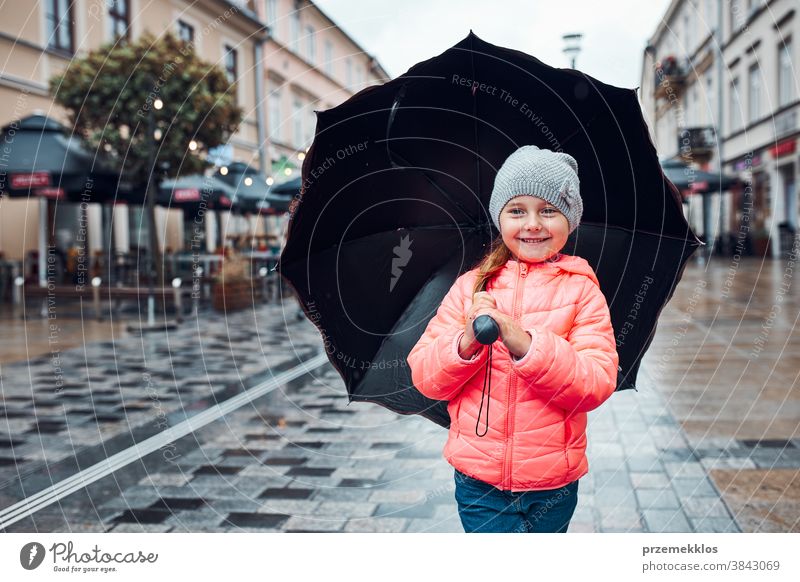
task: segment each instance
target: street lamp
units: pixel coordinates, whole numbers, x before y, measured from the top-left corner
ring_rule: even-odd
[[[100,277],[96,276],[92,278],[91,283],[93,296],[93,300],[96,318],[99,322],[102,319],[100,305],[100,287],[102,282]]]
[[[566,45],[563,51],[571,60],[571,68],[575,70],[575,66],[577,55],[581,52],[580,43],[583,35],[579,33],[564,34],[562,37]]]
[[[148,158],[146,192],[146,205],[148,217],[149,236],[148,295],[147,323],[136,325],[132,324],[128,326],[128,330],[142,332],[157,330],[161,331],[174,328],[175,324],[165,324],[156,328],[155,315],[155,280],[159,281],[160,287],[163,280],[155,221],[155,200],[157,193],[157,184],[154,185],[156,170],[156,141],[160,141],[163,134],[161,129],[156,127],[155,112],[163,109],[164,103],[160,97],[154,97],[151,108],[146,109],[146,141]],[[147,75],[153,87],[157,86],[156,79],[153,75]]]
[[[182,313],[183,313],[181,292],[182,280],[176,277],[172,281],[172,285],[174,296],[174,300],[176,315],[176,321],[182,322]]]
[[[155,205],[156,189],[153,185],[156,161],[155,144],[153,140],[160,141],[162,136],[160,128],[156,128],[152,109],[147,114],[148,167],[146,194],[148,216],[150,257],[148,284],[148,294],[147,327],[151,329],[155,327],[155,310],[154,277],[160,280],[158,262],[158,241],[155,220]],[[153,110],[161,110],[163,106],[163,102],[160,98],[156,98],[153,103]]]

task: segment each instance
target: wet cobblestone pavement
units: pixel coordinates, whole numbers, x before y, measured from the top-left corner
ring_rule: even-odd
[[[799,531],[800,442],[798,438],[797,333],[791,322],[772,328],[768,344],[753,363],[738,343],[752,340],[772,298],[768,288],[746,306],[715,300],[728,263],[689,264],[676,294],[664,311],[655,340],[643,362],[636,391],[619,392],[589,416],[589,474],[582,478],[570,532],[688,532]],[[153,453],[8,527],[6,531],[59,531],[460,532],[453,487],[453,470],[440,455],[448,433],[422,417],[397,415],[372,404],[347,404],[343,382],[328,362],[174,443],[169,455]],[[49,358],[34,360],[26,385],[26,365],[2,366],[7,421],[0,419],[0,510],[140,438],[141,426],[156,431],[152,401],[142,386],[142,340],[131,337],[124,346],[101,343],[62,353],[63,367],[71,371],[59,398],[47,384]],[[308,321],[294,321],[294,308],[267,306],[231,317],[204,320],[201,332],[186,326],[168,340],[148,345],[146,372],[158,381],[158,399],[171,421],[231,395],[321,352],[320,335]],[[733,289],[762,282],[755,261],[740,265]],[[751,319],[747,337],[738,337],[733,322],[745,312]],[[797,316],[797,293],[795,289],[782,306]],[[734,380],[757,363],[760,373],[737,384]],[[78,448],[87,458],[74,461]],[[28,475],[20,485],[18,470]]]

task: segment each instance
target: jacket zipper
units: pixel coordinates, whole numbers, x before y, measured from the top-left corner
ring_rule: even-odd
[[[571,437],[570,420],[571,416],[568,412],[564,411],[565,433],[565,447],[564,451],[567,470],[570,470],[570,466],[568,454],[569,445]]]
[[[514,425],[514,419],[516,400],[516,386],[518,377],[516,371],[511,367],[512,374],[509,384],[509,394],[506,421],[506,447],[504,448],[503,471],[504,475],[502,480],[505,489],[511,489],[511,482],[512,444]],[[514,294],[515,298],[512,310],[512,317],[515,322],[519,320],[519,308],[524,290],[524,280],[527,276],[527,266],[520,262],[518,272],[517,283]],[[524,279],[520,286],[520,278]]]

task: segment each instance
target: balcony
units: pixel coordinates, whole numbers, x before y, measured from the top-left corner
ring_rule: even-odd
[[[716,133],[714,127],[697,127],[685,128],[679,131],[678,136],[678,149],[682,157],[690,159],[699,160],[705,159],[713,155],[716,145]]]
[[[654,94],[656,98],[668,98],[671,93],[680,94],[683,90],[686,83],[688,68],[684,62],[678,60],[673,56],[668,56],[656,63],[654,79],[655,84],[654,89]]]

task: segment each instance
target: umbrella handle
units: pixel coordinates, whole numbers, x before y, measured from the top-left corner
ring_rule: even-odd
[[[491,316],[483,314],[477,317],[473,322],[473,330],[476,340],[483,345],[491,345],[499,338],[499,326]]]

